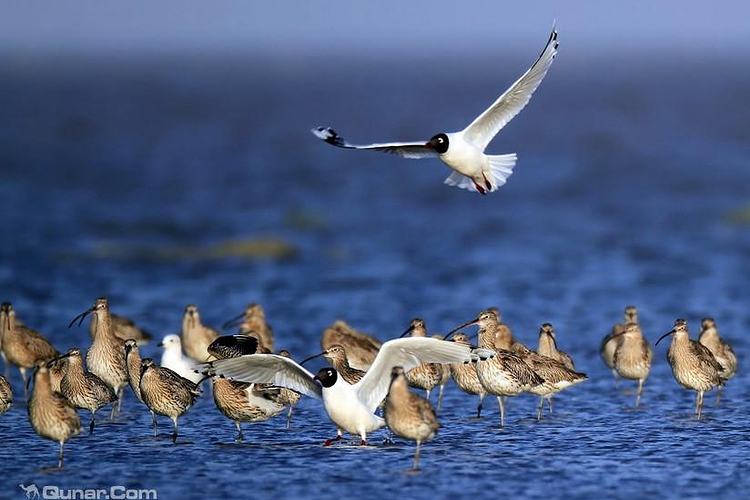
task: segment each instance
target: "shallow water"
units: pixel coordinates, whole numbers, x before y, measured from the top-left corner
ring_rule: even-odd
[[[159,439],[150,438],[150,414],[128,394],[121,417],[69,442],[64,471],[41,471],[55,462],[57,445],[37,438],[29,426],[22,400],[0,419],[2,478],[0,498],[22,498],[18,483],[94,488],[116,485],[157,489],[160,498],[289,498],[352,495],[370,499],[398,491],[418,499],[464,495],[540,498],[734,498],[748,487],[748,391],[747,352],[750,233],[740,210],[750,202],[748,108],[738,105],[750,89],[749,66],[704,62],[697,66],[641,62],[594,76],[578,67],[555,66],[530,105],[493,143],[492,152],[519,152],[517,171],[501,191],[485,198],[441,185],[448,172],[440,163],[334,150],[307,133],[311,126],[332,124],[352,142],[428,137],[442,128],[461,128],[512,79],[525,63],[509,64],[473,82],[441,72],[358,62],[347,65],[293,61],[283,64],[228,59],[210,62],[189,60],[150,65],[96,60],[85,64],[27,65],[8,60],[0,82],[4,103],[0,129],[1,206],[0,289],[26,323],[46,334],[60,350],[88,343],[87,328],[67,329],[68,320],[106,294],[114,311],[131,317],[158,337],[178,331],[185,303],[198,303],[206,324],[218,325],[252,301],[262,302],[278,342],[298,359],[317,352],[320,332],[338,317],[385,340],[400,334],[414,315],[425,318],[430,331],[442,332],[497,304],[518,338],[533,346],[540,323],[553,322],[560,344],[591,379],[555,397],[555,414],[535,422],[536,398],[524,395],[509,402],[507,427],[500,429],[496,402],[487,398],[483,420],[470,420],[477,402],[449,384],[439,437],[423,449],[421,475],[408,474],[414,446],[401,440],[384,447],[382,431],[370,438],[375,447],[321,447],[336,431],[316,402],[305,399],[297,408],[289,432],[282,417],[245,428],[246,444],[234,445],[234,426],[216,410],[208,394],[181,421],[178,445],[170,444],[166,418]],[[720,408],[709,395],[703,421],[692,418],[694,395],[676,385],[665,359],[666,346],[658,346],[641,408],[632,409],[634,382],[618,392],[598,355],[599,341],[630,303],[638,305],[644,330],[652,342],[679,317],[686,317],[696,335],[701,317],[712,315],[739,355],[741,372],[729,384]],[[20,375],[12,371],[14,389],[21,394]],[[159,357],[154,344],[141,351]],[[258,238],[277,245],[256,246]]]

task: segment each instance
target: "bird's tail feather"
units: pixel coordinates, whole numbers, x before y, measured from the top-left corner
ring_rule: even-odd
[[[517,159],[516,153],[510,153],[510,154],[487,156],[490,168],[490,172],[493,178],[490,179],[492,186],[491,192],[505,184],[512,173],[516,163]]]
[[[462,189],[466,189],[472,191],[477,191],[471,178],[469,178],[458,172],[453,172],[449,177],[445,179],[444,183],[451,186],[456,186]]]
[[[485,174],[491,185],[490,191],[494,191],[506,183],[512,173],[517,160],[517,156],[514,152],[510,154],[487,156],[489,164],[489,171]],[[455,186],[472,191],[477,191],[474,180],[458,172],[453,172],[449,177],[445,179],[444,183],[448,185]],[[481,182],[482,187],[486,187]]]

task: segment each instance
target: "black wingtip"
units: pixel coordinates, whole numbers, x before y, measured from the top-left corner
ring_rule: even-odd
[[[220,336],[209,345],[208,352],[219,359],[224,359],[242,356],[256,353],[258,348],[258,339],[251,336],[237,334],[233,335]]]
[[[335,146],[344,146],[344,140],[330,127],[317,127],[312,129],[312,133],[323,141]]]

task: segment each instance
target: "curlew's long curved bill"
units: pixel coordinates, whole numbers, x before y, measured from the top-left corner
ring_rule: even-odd
[[[447,340],[454,334],[458,331],[466,327],[477,324],[479,320],[479,318],[477,317],[455,328],[450,331],[444,336],[444,340]]]
[[[74,325],[76,321],[79,321],[78,326],[82,326],[81,325],[86,316],[94,311],[94,308],[90,308],[76,316],[70,323],[68,327],[69,328],[70,328]]]
[[[314,355],[313,355],[300,362],[300,365],[302,365],[311,360],[317,358],[324,356],[326,353],[325,351],[318,354]]]
[[[399,338],[403,338],[404,337],[408,334],[412,332],[414,330],[414,326],[412,325],[411,325],[399,336]]]
[[[71,356],[71,352],[68,352],[52,359],[46,363],[47,368],[51,368],[56,362]]]
[[[243,320],[245,315],[244,312],[228,320],[224,323],[222,325],[222,329],[225,330],[232,328],[241,324],[242,320]]]
[[[654,345],[657,346],[660,342],[660,341],[666,337],[675,333],[675,330],[671,330],[673,331],[668,332],[663,335],[656,341]]]
[[[556,341],[555,336],[545,332],[544,334],[550,337],[553,343],[555,349],[557,350],[558,348]],[[624,334],[624,332],[617,334],[618,335]]]

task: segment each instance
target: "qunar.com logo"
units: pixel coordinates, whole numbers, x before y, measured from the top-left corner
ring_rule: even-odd
[[[105,488],[87,488],[61,487],[54,485],[48,485],[40,487],[35,484],[31,484],[27,485],[19,484],[20,489],[24,492],[26,500],[34,500],[38,499],[42,500],[158,500],[158,492],[154,489],[142,489],[130,488],[120,485],[116,485]]]

